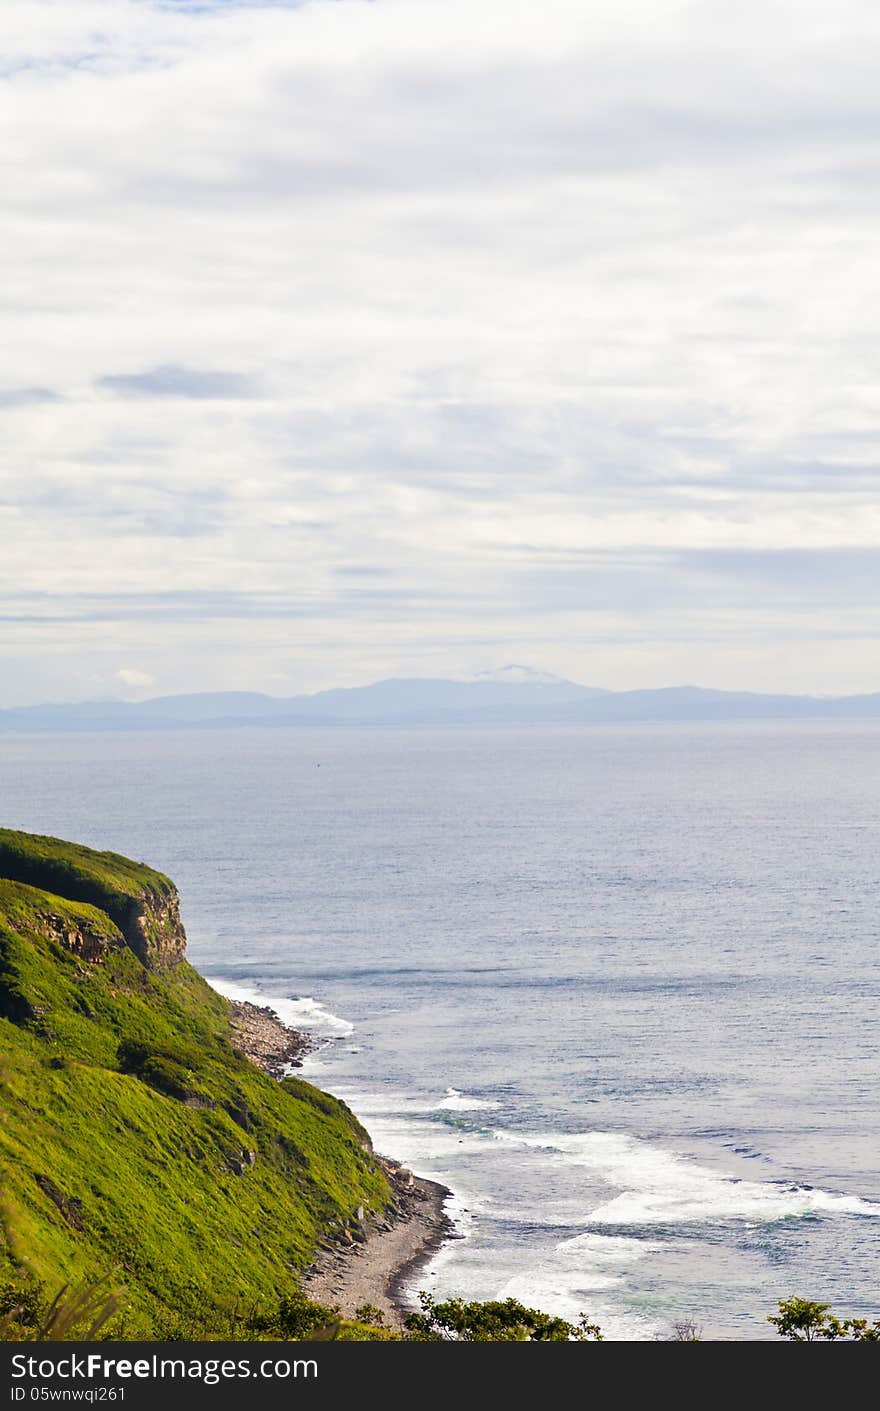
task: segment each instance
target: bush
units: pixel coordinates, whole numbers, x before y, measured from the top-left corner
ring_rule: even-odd
[[[22,1284],[16,1284],[8,1281],[0,1284],[0,1323],[5,1327],[12,1327],[16,1325],[21,1329],[33,1329],[37,1327],[47,1304],[42,1284],[38,1281]]]
[[[148,1085],[168,1096],[183,1100],[194,1094],[194,1083],[193,1074],[183,1055],[170,1049],[129,1040],[125,1040],[119,1044],[117,1056],[120,1068],[124,1072],[132,1074]]]
[[[780,1336],[789,1340],[808,1341],[828,1341],[835,1340],[880,1342],[880,1321],[870,1324],[864,1319],[840,1319],[830,1313],[829,1306],[797,1296],[779,1302],[777,1315],[770,1315],[767,1320],[775,1325]]]
[[[18,1286],[8,1283],[0,1286],[0,1341],[36,1341],[93,1340],[120,1309],[122,1289],[111,1287],[106,1278],[72,1287],[64,1284],[50,1303],[39,1281]]]
[[[354,1317],[358,1322],[369,1326],[380,1327],[384,1326],[385,1316],[383,1311],[377,1306],[369,1302],[366,1302],[355,1309]]]
[[[437,1304],[429,1294],[422,1293],[418,1296],[423,1312],[409,1315],[404,1324],[410,1341],[600,1341],[604,1339],[598,1325],[589,1323],[585,1314],[574,1324],[538,1310],[528,1308],[512,1298],[502,1301],[467,1302],[458,1298]]]

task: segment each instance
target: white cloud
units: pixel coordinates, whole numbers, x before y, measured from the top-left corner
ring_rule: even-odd
[[[528,639],[537,665],[610,685],[689,679],[748,686],[775,642],[820,643],[833,628],[862,634],[807,668],[781,658],[775,686],[871,686],[866,647],[880,624],[870,594],[853,615],[851,581],[834,557],[825,623],[805,595],[770,596],[759,579],[741,580],[734,650],[724,575],[694,585],[682,554],[872,549],[880,540],[876,495],[879,108],[874,67],[880,12],[861,1],[722,5],[709,0],[624,0],[613,7],[574,0],[344,0],[290,7],[152,5],[144,0],[12,0],[4,9],[0,121],[12,137],[3,156],[0,522],[5,548],[0,568],[9,700],[66,688],[92,668],[110,679],[126,642],[170,688],[275,683],[282,658],[294,689],[404,670],[476,670]],[[614,575],[578,588],[565,558],[613,559]]]
[[[116,673],[116,678],[126,686],[137,687],[148,687],[155,684],[155,678],[150,674],[140,670],[129,668],[121,668]]]

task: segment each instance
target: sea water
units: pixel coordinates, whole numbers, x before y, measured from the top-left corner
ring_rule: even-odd
[[[878,1170],[878,932],[880,928],[880,727],[872,724],[759,723],[514,729],[264,730],[0,737],[2,823],[114,849],[154,864],[178,881],[192,962],[223,990],[269,1004],[317,1040],[304,1075],[344,1098],[367,1125],[377,1147],[450,1186],[458,1235],[416,1279],[416,1288],[477,1298],[510,1296],[571,1317],[584,1311],[614,1339],[668,1338],[676,1322],[695,1322],[709,1338],[766,1339],[776,1301],[793,1293],[830,1302],[838,1312],[880,1318],[880,1174]]]

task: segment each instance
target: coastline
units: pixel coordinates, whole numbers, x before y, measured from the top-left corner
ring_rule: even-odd
[[[391,1185],[393,1196],[389,1208],[377,1214],[364,1212],[334,1237],[326,1236],[311,1265],[302,1272],[302,1288],[309,1298],[339,1309],[347,1317],[354,1317],[357,1308],[368,1303],[382,1311],[386,1327],[401,1328],[405,1316],[417,1306],[407,1293],[417,1274],[447,1240],[456,1237],[454,1226],[444,1207],[452,1192],[440,1183],[420,1177],[393,1159],[377,1154]],[[303,1055],[316,1047],[311,1037],[287,1026],[271,1008],[240,1000],[230,1000],[236,1046],[249,1060],[278,1081],[293,1067],[301,1066]]]
[[[314,1042],[306,1035],[287,1026],[269,1006],[259,1006],[244,1000],[227,1000],[232,1009],[231,1025],[238,1050],[277,1081],[284,1077],[289,1068],[301,1066],[303,1055],[314,1048]]]
[[[358,1308],[367,1302],[382,1311],[386,1327],[401,1328],[404,1317],[418,1306],[407,1294],[413,1279],[447,1239],[454,1237],[454,1227],[444,1207],[451,1193],[445,1186],[414,1174],[383,1157],[379,1157],[389,1176],[395,1196],[387,1212],[359,1221],[354,1230],[343,1231],[335,1243],[326,1243],[303,1276],[302,1285],[309,1298],[339,1309],[347,1317],[354,1317]]]

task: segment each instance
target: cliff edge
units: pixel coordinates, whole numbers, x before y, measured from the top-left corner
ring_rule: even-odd
[[[146,967],[155,970],[167,969],[185,958],[186,937],[180,916],[179,896],[174,885],[166,875],[111,852],[101,852],[54,838],[0,829],[0,877],[101,910],[114,923],[123,939]]]
[[[226,1329],[237,1308],[257,1309],[297,1295],[300,1273],[319,1247],[365,1218],[380,1217],[392,1199],[388,1177],[371,1149],[368,1135],[345,1105],[298,1078],[273,1079],[242,1054],[231,1007],[187,962],[176,888],[166,876],[112,853],[96,852],[59,840],[0,829],[0,1286],[31,1280],[53,1292],[63,1285],[109,1277],[126,1286],[126,1337],[177,1337],[189,1318],[203,1336],[214,1315]]]

